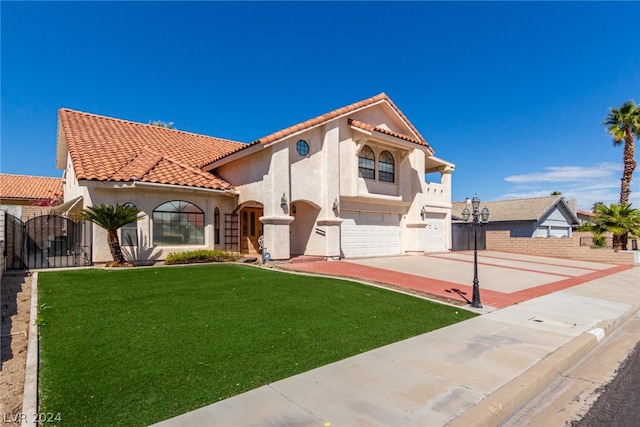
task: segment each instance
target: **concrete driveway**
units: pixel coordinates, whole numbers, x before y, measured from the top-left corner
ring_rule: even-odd
[[[297,262],[281,265],[283,269],[309,273],[323,274],[376,282],[447,298],[453,301],[464,302],[464,298],[471,299],[473,275],[473,251],[465,251],[419,256],[405,256],[353,259],[337,261]],[[544,257],[487,251],[479,251],[478,256],[478,274],[483,305],[487,308],[502,308],[553,292],[565,289],[631,268],[626,266]],[[450,290],[457,289],[463,292],[462,296]]]

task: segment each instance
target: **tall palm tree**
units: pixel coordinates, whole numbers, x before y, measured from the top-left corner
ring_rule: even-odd
[[[127,224],[132,222],[136,222],[140,219],[139,214],[141,210],[131,204],[123,205],[116,204],[116,206],[101,204],[86,208],[81,211],[79,216],[81,220],[88,220],[106,230],[107,232],[107,240],[111,254],[115,263],[119,265],[124,265],[126,261],[123,255],[118,237],[117,230]]]
[[[613,137],[613,145],[618,146],[624,141],[623,161],[624,167],[621,181],[620,204],[627,204],[629,198],[632,175],[637,163],[635,160],[635,146],[634,142],[636,137],[640,137],[640,106],[636,106],[632,99],[622,105],[619,109],[610,108],[610,112],[602,124],[606,126],[608,131]]]
[[[626,249],[627,236],[630,234],[640,238],[640,210],[631,208],[631,204],[611,204],[607,206],[603,204],[596,207],[596,215],[592,221],[592,225],[587,228],[594,233],[594,237],[602,236],[608,232],[613,233],[613,250]]]

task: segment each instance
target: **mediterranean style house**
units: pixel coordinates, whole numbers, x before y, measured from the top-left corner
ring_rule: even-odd
[[[130,259],[139,261],[162,260],[170,253],[204,248],[237,251],[246,254],[258,254],[263,247],[272,260],[284,260],[303,255],[328,259],[440,252],[451,250],[451,176],[455,165],[436,157],[431,146],[386,94],[382,93],[276,132],[249,143],[243,143],[65,109],[59,111],[56,160],[58,168],[63,170],[64,202],[56,211],[72,214],[90,205],[131,203],[142,210],[141,220],[120,229],[123,250]],[[93,261],[99,262],[111,260],[104,229],[93,228]],[[440,176],[439,182],[426,182],[426,174]]]

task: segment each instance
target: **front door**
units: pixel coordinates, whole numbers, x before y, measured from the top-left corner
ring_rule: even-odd
[[[260,254],[258,239],[262,234],[262,225],[259,219],[262,215],[262,208],[244,208],[240,215],[241,243],[240,252],[244,254]]]

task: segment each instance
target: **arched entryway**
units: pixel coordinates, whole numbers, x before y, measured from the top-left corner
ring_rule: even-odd
[[[290,208],[290,214],[294,219],[290,225],[290,249],[291,257],[303,255],[317,255],[324,254],[326,244],[324,241],[324,231],[316,227],[316,222],[320,211],[320,207],[310,202],[302,200],[298,200],[291,203]]]

